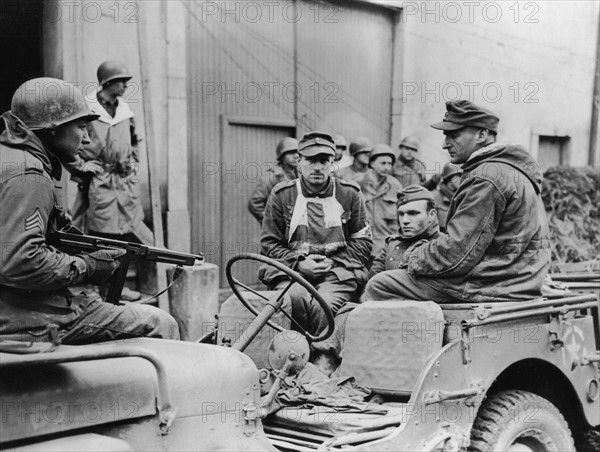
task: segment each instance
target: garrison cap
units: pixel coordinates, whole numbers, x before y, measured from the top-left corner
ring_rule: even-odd
[[[398,194],[397,199],[397,208],[408,203],[419,200],[427,200],[432,201],[435,205],[435,200],[432,193],[427,189],[422,186],[414,184],[407,187]]]
[[[445,102],[447,111],[442,121],[431,125],[432,128],[445,131],[458,130],[463,128],[469,126],[487,129],[494,133],[497,133],[499,118],[491,111],[466,100],[458,100]]]
[[[369,164],[375,159],[380,156],[385,155],[392,157],[392,165],[395,163],[396,157],[392,149],[389,145],[385,144],[379,144],[374,147],[373,151],[369,154]]]
[[[304,134],[298,144],[298,150],[299,154],[306,157],[310,157],[321,154],[325,154],[335,156],[335,144],[333,138],[328,133],[317,131],[313,131]]]
[[[349,150],[351,156],[354,156],[360,153],[367,152],[372,152],[373,148],[371,140],[365,137],[359,137],[350,143]]]

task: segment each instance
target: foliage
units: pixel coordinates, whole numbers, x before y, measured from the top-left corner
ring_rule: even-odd
[[[598,258],[600,246],[600,175],[597,168],[552,167],[545,171],[542,192],[542,196],[546,209],[549,225],[553,263],[580,262]]]

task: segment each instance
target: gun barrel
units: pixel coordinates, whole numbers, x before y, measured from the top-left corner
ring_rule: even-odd
[[[87,250],[114,249],[122,249],[132,254],[147,260],[156,262],[180,265],[192,266],[198,261],[203,262],[204,258],[203,254],[193,254],[168,250],[164,249],[132,242],[128,242],[93,236],[76,234],[58,231],[56,234],[57,243],[60,245]]]

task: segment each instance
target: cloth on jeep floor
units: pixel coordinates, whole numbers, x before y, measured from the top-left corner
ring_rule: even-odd
[[[275,399],[277,409],[286,406],[309,408],[316,406],[323,406],[334,407],[336,411],[381,414],[386,414],[387,410],[379,405],[365,401],[371,394],[370,390],[357,384],[354,377],[347,377],[329,378],[320,372],[317,367],[308,362],[304,369],[296,376],[284,379],[281,383],[281,388]]]

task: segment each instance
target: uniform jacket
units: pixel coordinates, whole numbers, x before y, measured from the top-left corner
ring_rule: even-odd
[[[339,179],[349,180],[356,181],[360,179],[366,175],[366,171],[361,172],[357,170],[354,165],[347,166],[340,169],[334,173],[334,176]]]
[[[404,162],[401,157],[397,158],[393,168],[392,175],[401,183],[403,187],[407,187],[410,185],[422,185],[426,180],[425,164],[421,161],[415,158],[409,163]]]
[[[550,265],[549,233],[544,207],[540,196],[542,176],[537,164],[522,146],[494,143],[474,153],[463,166],[463,172],[458,189],[451,201],[448,213],[447,233],[430,242],[417,247],[408,255],[408,272],[431,286],[461,300],[476,302],[525,300],[541,296],[541,285]]]
[[[298,177],[296,171],[294,171],[285,173],[279,165],[273,169],[268,168],[267,175],[263,176],[253,192],[248,202],[248,209],[250,212],[257,220],[261,225],[263,220],[266,203],[270,193],[274,186],[283,181],[292,180]]]
[[[101,116],[98,120],[88,123],[88,131],[91,141],[80,155],[81,159],[76,164],[68,166],[69,171],[76,175],[85,171],[85,163],[89,161],[97,162],[103,166],[104,172],[91,178],[86,199],[79,199],[78,204],[88,205],[85,215],[84,229],[94,231],[115,234],[125,234],[133,232],[143,218],[143,211],[139,197],[139,183],[137,173],[139,157],[135,135],[133,121],[133,113],[123,99],[119,98],[114,118],[110,116],[97,99],[97,92],[89,100],[90,108]],[[81,198],[86,196],[86,192],[81,192],[77,195]]]
[[[384,248],[379,251],[374,260],[369,272],[369,278],[383,271],[399,269],[405,253],[410,246],[421,240],[433,240],[439,236],[439,224],[434,221],[426,230],[412,238],[405,238],[402,234],[392,235],[386,238]]]
[[[372,242],[363,199],[358,185],[352,182],[336,179],[332,177],[328,186],[322,191],[315,193],[310,192],[308,188],[302,184],[304,197],[330,197],[333,193],[333,184],[336,184],[336,199],[343,206],[342,222],[347,246],[329,256],[334,262],[333,270],[341,281],[354,278],[360,283],[366,281],[366,268],[372,248]],[[261,233],[261,254],[280,261],[294,270],[297,266],[299,256],[298,251],[290,249],[288,245],[290,223],[297,196],[296,181],[292,180],[279,183],[272,191],[267,202]]]
[[[376,256],[379,251],[384,247],[385,238],[397,232],[399,227],[397,209],[397,194],[402,190],[402,186],[393,176],[386,176],[386,181],[379,187],[377,187],[376,176],[371,169],[359,181],[364,198],[368,217],[371,227],[373,238],[373,246],[372,255]]]
[[[57,158],[46,150],[40,140],[19,120],[8,112],[2,115],[6,128],[0,136],[0,161],[1,165],[0,186],[0,234],[2,245],[2,252],[0,256],[0,296],[2,311],[0,326],[5,322],[11,305],[27,305],[35,309],[45,305],[67,308],[70,294],[65,288],[82,280],[86,271],[86,265],[82,258],[63,253],[47,243],[47,236],[64,224],[57,184],[61,176],[61,165]]]

